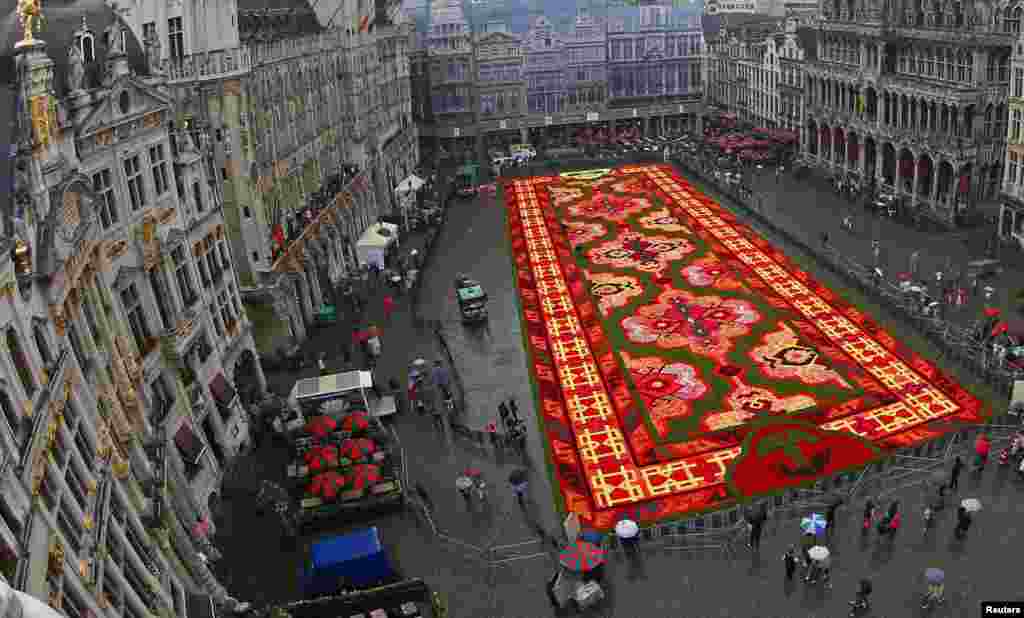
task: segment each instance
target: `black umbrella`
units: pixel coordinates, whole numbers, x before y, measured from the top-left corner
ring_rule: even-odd
[[[527,482],[528,474],[525,470],[521,469],[514,469],[510,474],[508,478],[510,483],[514,485],[518,485]]]

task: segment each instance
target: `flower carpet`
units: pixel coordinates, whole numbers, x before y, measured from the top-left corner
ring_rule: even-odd
[[[918,444],[989,415],[979,400],[809,275],[717,203],[695,189],[666,165],[645,165],[509,180],[503,186],[527,348],[551,465],[567,511],[576,512],[586,525],[607,530],[623,517],[649,522],[726,508],[747,498],[773,493],[869,463],[892,450]]]

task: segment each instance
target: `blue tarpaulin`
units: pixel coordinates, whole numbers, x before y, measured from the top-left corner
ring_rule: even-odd
[[[311,549],[311,559],[305,585],[307,596],[316,596],[333,594],[342,588],[362,588],[379,585],[394,577],[394,571],[380,541],[377,528],[373,527],[345,535],[332,537],[314,544]]]

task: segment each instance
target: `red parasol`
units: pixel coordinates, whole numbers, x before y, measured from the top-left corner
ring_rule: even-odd
[[[368,415],[363,411],[358,412],[354,412],[344,418],[341,423],[342,430],[354,433],[364,432],[369,429],[370,423]]]
[[[908,281],[912,280],[912,274],[908,272],[902,272],[897,275],[897,279],[900,281]]]
[[[351,478],[353,489],[361,490],[368,486],[380,482],[382,479],[379,466],[368,464],[359,464],[353,467]]]
[[[353,438],[344,440],[340,447],[340,451],[341,455],[354,461],[364,459],[369,455],[376,451],[376,446],[373,440],[366,438]]]
[[[986,307],[983,311],[986,316],[992,318],[990,317],[995,317],[1001,314],[1001,310],[997,308],[991,307]]]
[[[327,416],[320,415],[310,418],[305,427],[306,432],[316,437],[321,438],[328,434],[336,428],[337,422],[333,419]]]
[[[335,471],[329,471],[318,474],[314,477],[312,482],[306,490],[313,495],[318,495],[326,499],[334,499],[343,488],[349,484],[349,479],[343,475]]]
[[[204,517],[197,521],[193,528],[193,534],[198,538],[204,538],[208,535],[210,527],[210,523],[208,519]]]
[[[1000,322],[994,326],[991,332],[991,336],[995,337],[1005,333],[1009,330],[1009,325],[1005,322]]]
[[[577,540],[566,547],[559,553],[559,562],[566,568],[575,572],[588,572],[605,562],[605,552],[595,545],[581,540]]]
[[[338,462],[339,454],[337,448],[333,446],[326,446],[324,447],[318,447],[311,449],[305,453],[304,458],[309,467],[314,470],[319,470],[336,466]]]

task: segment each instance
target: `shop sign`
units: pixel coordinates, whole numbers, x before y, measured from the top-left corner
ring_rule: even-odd
[[[599,121],[601,115],[597,112],[588,112],[586,115],[587,122],[594,122]]]
[[[638,110],[635,108],[633,108],[632,111],[632,117],[634,117],[634,118],[638,116]]]
[[[508,121],[506,120],[500,120],[499,123],[499,128],[502,130],[508,129]]]
[[[545,126],[549,126],[553,124],[553,117],[551,116],[545,116],[544,120]]]
[[[453,129],[453,137],[457,138],[461,136],[461,129],[458,127],[454,128]]]
[[[684,113],[684,105],[680,104],[678,107],[678,112],[680,113]]]

